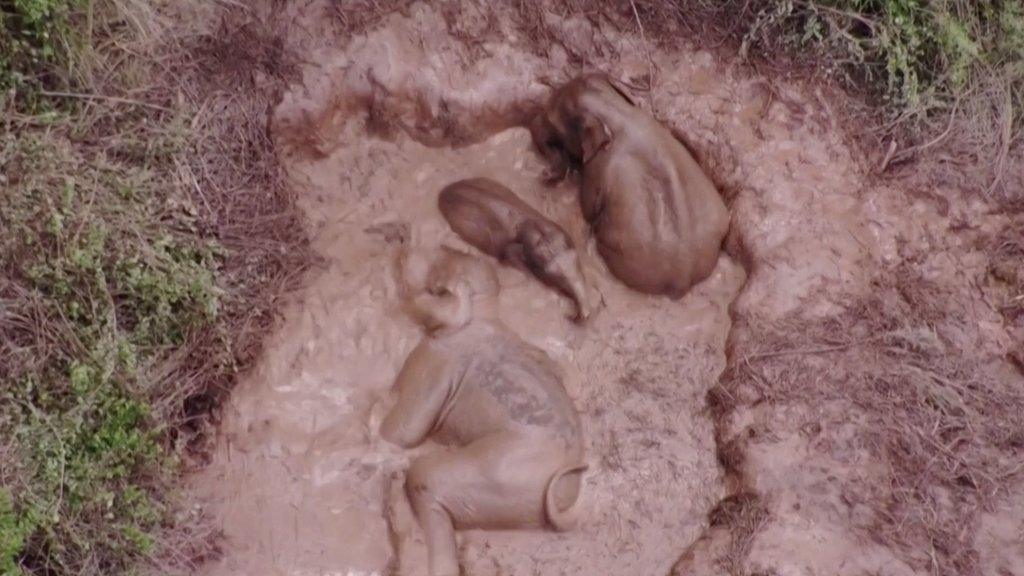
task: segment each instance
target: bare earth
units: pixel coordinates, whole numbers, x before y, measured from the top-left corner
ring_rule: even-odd
[[[561,35],[543,58],[502,9],[463,1],[458,22],[421,3],[388,17],[368,33],[350,40],[333,30],[328,1],[292,6],[289,48],[303,54],[302,76],[275,111],[272,126],[281,157],[324,264],[287,306],[257,368],[232,392],[212,464],[193,480],[197,500],[215,516],[225,536],[222,558],[206,566],[209,575],[425,575],[425,548],[399,486],[408,455],[384,444],[376,434],[394,376],[421,335],[399,309],[394,265],[398,232],[407,226],[412,246],[469,248],[450,231],[435,205],[438,191],[453,180],[484,175],[503,183],[572,233],[606,305],[582,328],[568,322],[569,303],[518,270],[502,269],[501,317],[521,336],[545,350],[561,365],[584,424],[589,462],[580,528],[568,533],[467,531],[460,536],[462,561],[468,575],[875,574],[973,573],[1024,576],[1024,505],[1021,500],[1024,430],[1021,411],[1008,411],[974,451],[992,448],[991,466],[964,480],[978,488],[902,485],[898,449],[876,433],[892,422],[857,394],[872,366],[903,366],[920,357],[967,357],[974,377],[1020,403],[1024,380],[1005,360],[1016,344],[996,304],[1000,288],[989,281],[982,239],[1008,226],[1006,218],[952,189],[922,194],[912,178],[882,181],[847,141],[823,93],[757,76],[696,47],[660,49],[646,43],[628,26],[571,17],[555,24]],[[587,54],[586,69],[603,69],[631,86],[642,105],[686,137],[731,204],[733,233],[713,275],[680,301],[635,294],[612,279],[597,255],[580,214],[573,180],[547,188],[527,131],[517,126],[550,90],[542,80],[563,81],[580,70],[578,54]],[[922,362],[929,391],[968,412],[976,406],[948,372]],[[904,287],[909,278],[926,283],[942,314],[918,319],[928,309]],[[922,502],[944,519],[933,530],[915,511]],[[871,323],[890,304],[907,325]],[[742,514],[722,514],[738,493],[751,496]],[[958,454],[959,445],[946,438],[936,450]],[[890,352],[910,339],[906,361]],[[934,337],[912,330],[926,324]]]

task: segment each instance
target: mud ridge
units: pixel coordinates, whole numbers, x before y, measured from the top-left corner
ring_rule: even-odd
[[[684,550],[670,572],[670,576],[714,575],[724,569],[730,574],[744,574],[742,562],[746,556],[751,539],[762,526],[769,513],[756,489],[753,479],[748,477],[743,466],[746,454],[741,437],[735,437],[730,430],[730,420],[736,407],[736,391],[730,385],[739,355],[736,335],[740,319],[735,306],[749,284],[754,261],[744,246],[741,233],[735,222],[725,242],[725,252],[744,269],[744,279],[734,299],[729,303],[728,312],[730,326],[725,346],[725,368],[706,395],[706,408],[713,423],[716,459],[723,472],[723,481],[726,493],[707,514],[707,527],[700,537]],[[725,193],[727,183],[717,181],[718,188]]]

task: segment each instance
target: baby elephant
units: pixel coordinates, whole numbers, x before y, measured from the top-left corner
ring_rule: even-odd
[[[409,501],[426,537],[431,576],[458,576],[459,570],[454,529],[540,527],[547,524],[559,529],[567,528],[578,497],[584,465],[580,421],[552,360],[542,351],[524,342],[501,324],[496,315],[498,286],[493,267],[478,259],[449,250],[429,271],[423,286],[414,289],[409,308],[428,333],[408,357],[395,382],[398,401],[384,419],[380,432],[383,439],[410,449],[431,438],[450,447],[415,459],[408,471],[405,486]]]
[[[714,185],[688,151],[665,127],[639,108],[606,74],[595,73],[578,77],[555,91],[530,126],[532,138],[542,155],[551,163],[554,174],[564,174],[570,166],[582,170],[580,201],[584,216],[594,230],[600,253],[614,275],[631,288],[648,294],[666,294],[676,299],[711,274],[729,224],[729,214]]]
[[[456,182],[444,187],[439,196],[439,208],[453,230],[474,247],[502,261],[525,267],[544,283],[558,290],[574,301],[576,321],[584,321],[592,311],[587,288],[574,245],[564,229],[527,204],[508,188],[497,182],[486,178],[474,178]]]

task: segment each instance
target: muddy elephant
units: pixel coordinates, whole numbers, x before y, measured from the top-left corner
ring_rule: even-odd
[[[485,261],[448,250],[429,271],[422,286],[411,290],[408,308],[427,333],[405,362],[394,385],[398,401],[381,422],[381,438],[409,449],[431,438],[449,447],[414,459],[406,475],[405,489],[412,508],[427,538],[430,576],[457,576],[459,572],[455,530],[466,528],[521,528],[550,526],[561,530],[571,526],[584,469],[580,420],[562,384],[558,368],[544,352],[526,343],[501,324],[496,314],[498,285],[494,269]]]
[[[603,73],[583,75],[556,89],[529,126],[534,144],[551,165],[552,175],[563,176],[571,167],[581,171],[580,203],[585,218],[592,226],[600,253],[613,274],[631,288],[646,293],[681,297],[695,284],[711,275],[729,225],[729,213],[715,186],[683,144],[651,116],[636,106],[626,92]]]
[[[468,243],[505,263],[509,263],[526,269],[545,284],[558,290],[573,301],[575,308],[574,320],[585,321],[592,311],[590,292],[584,278],[575,246],[566,231],[525,202],[506,186],[488,178],[473,178],[452,183],[441,190],[438,201],[439,208],[453,230]]]

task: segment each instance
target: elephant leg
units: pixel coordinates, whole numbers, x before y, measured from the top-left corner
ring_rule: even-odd
[[[406,482],[406,491],[413,509],[425,533],[432,576],[458,576],[457,549],[454,532],[456,528],[514,528],[539,527],[545,525],[544,498],[548,481],[566,460],[565,452],[557,441],[509,432],[491,434],[461,448],[428,454],[416,460],[410,467]]]
[[[412,509],[425,535],[428,552],[429,572],[430,576],[459,576],[459,571],[456,541],[452,517],[439,498],[441,490],[440,485],[443,479],[442,459],[435,455],[427,455],[413,462],[406,479],[405,489]]]

